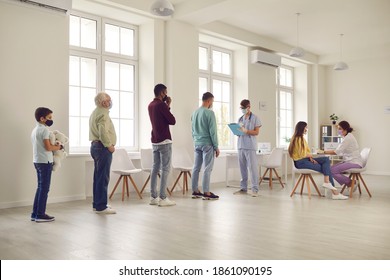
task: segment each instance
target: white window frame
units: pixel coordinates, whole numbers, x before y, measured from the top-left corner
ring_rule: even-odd
[[[233,51],[209,44],[204,43],[200,43],[199,46],[208,49],[208,70],[202,70],[198,68],[199,72],[199,78],[206,78],[208,82],[207,87],[209,92],[213,93],[213,89],[212,80],[218,80],[230,83],[231,88],[230,89],[229,112],[230,120],[229,118],[228,122],[232,122],[233,116],[233,105],[232,103],[234,99],[233,97],[234,93],[234,80],[233,71],[234,55]],[[230,75],[225,74],[221,73],[213,72],[212,51],[217,51],[229,54],[231,58],[230,63]],[[229,146],[221,146],[221,143],[219,143],[219,150],[230,150],[234,148],[234,139],[232,134],[229,132]],[[220,135],[222,131],[218,131],[218,135]],[[201,100],[198,101],[201,103]]]
[[[97,25],[96,28],[96,41],[97,39],[96,49],[85,48],[74,46],[69,44],[69,56],[73,56],[97,59],[96,78],[96,89],[97,93],[105,90],[105,72],[104,74],[105,61],[110,61],[118,63],[133,65],[135,70],[134,74],[134,146],[129,147],[127,146],[121,146],[129,151],[138,151],[139,144],[138,133],[139,129],[138,102],[138,96],[139,92],[138,85],[138,77],[139,73],[138,62],[138,27],[134,25],[109,19],[100,17],[93,15],[76,11],[73,11],[69,14],[88,19],[95,20]],[[104,25],[106,23],[132,29],[134,30],[134,56],[129,56],[106,52],[104,50]],[[82,154],[89,153],[90,147],[80,146],[75,147],[70,147],[70,154]],[[69,113],[67,117],[71,117]],[[119,104],[115,105],[119,107]]]
[[[277,69],[276,81],[277,87],[277,129],[276,133],[277,133],[276,137],[277,141],[277,147],[286,148],[289,146],[287,145],[283,145],[286,143],[281,143],[280,139],[281,131],[281,114],[280,95],[281,91],[287,92],[291,93],[292,98],[291,103],[291,129],[293,134],[294,130],[294,78],[294,68],[289,66],[283,65]],[[287,69],[291,71],[292,75],[291,79],[292,83],[291,87],[282,85],[280,83],[280,69],[283,69],[281,68]],[[289,139],[292,135],[292,133],[289,137]]]

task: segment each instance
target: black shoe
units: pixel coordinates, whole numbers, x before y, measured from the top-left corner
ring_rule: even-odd
[[[203,200],[218,200],[219,198],[220,197],[216,195],[211,192],[210,193],[209,195],[205,194],[203,196]]]
[[[192,194],[192,198],[196,199],[197,198],[203,198],[204,194],[199,191],[197,192],[193,192]]]
[[[46,214],[43,215],[39,216],[38,215],[35,219],[35,222],[39,222],[37,223],[44,222],[51,222],[55,220],[55,218]]]

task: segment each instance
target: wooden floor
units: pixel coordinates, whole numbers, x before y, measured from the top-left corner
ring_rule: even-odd
[[[262,184],[260,191],[261,197],[239,196],[231,194],[237,189],[219,184],[212,185],[212,191],[221,196],[219,201],[203,201],[199,199],[191,199],[190,195],[183,196],[180,192],[174,193],[173,198],[178,206],[164,208],[148,205],[147,193],[142,201],[133,195],[122,203],[119,195],[110,202],[119,214],[106,216],[98,215],[92,211],[90,200],[53,204],[48,204],[48,213],[57,217],[55,222],[38,224],[29,220],[31,207],[23,207],[0,210],[0,259],[38,259],[42,260],[63,259],[111,259],[115,260],[126,259],[148,260],[159,259],[189,259],[208,260],[215,259],[228,260],[265,259],[269,260],[306,259],[322,260],[333,259],[390,259],[390,177],[365,175],[366,181],[373,195],[371,199],[364,191],[360,197],[357,193],[349,201],[334,201],[313,195],[310,201],[307,196],[296,195],[290,199],[291,186],[283,189],[276,183],[273,190],[269,190],[267,184]],[[321,182],[321,177],[315,177],[317,182]]]

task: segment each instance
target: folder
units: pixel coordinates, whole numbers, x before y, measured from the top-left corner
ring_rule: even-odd
[[[241,131],[241,126],[237,123],[232,123],[228,124],[229,127],[233,133],[235,135],[240,136],[245,134],[243,133],[245,132]]]

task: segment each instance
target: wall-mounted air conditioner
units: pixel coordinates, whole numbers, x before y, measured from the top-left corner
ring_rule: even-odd
[[[277,67],[281,66],[281,57],[275,54],[259,50],[252,50],[251,53],[251,63],[258,63],[268,65],[273,67]]]
[[[72,0],[15,0],[17,1],[45,8],[47,8],[66,13],[67,12],[72,9]]]

